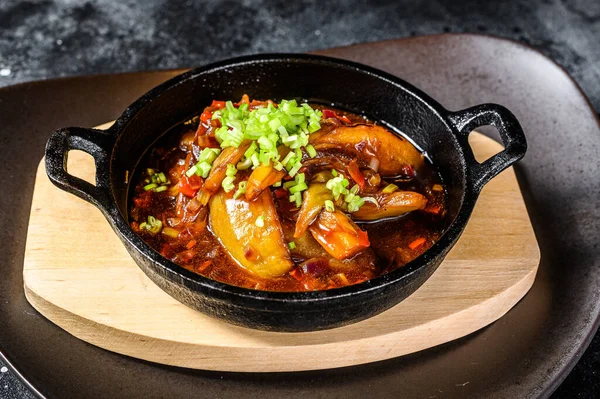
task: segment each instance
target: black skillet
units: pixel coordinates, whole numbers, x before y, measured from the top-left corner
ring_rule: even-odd
[[[56,131],[48,142],[46,150],[46,170],[53,183],[95,205],[101,210],[137,264],[155,283],[172,296],[188,306],[237,325],[275,331],[310,331],[336,327],[365,319],[386,310],[411,294],[433,273],[460,236],[466,225],[482,187],[497,174],[523,157],[526,150],[525,136],[515,117],[501,105],[485,104],[455,112],[448,111],[427,95],[399,78],[361,64],[313,55],[280,54],[243,57],[198,68],[171,79],[144,95],[128,108],[108,131],[79,128],[67,128]],[[325,291],[290,293],[258,291],[227,285],[190,272],[161,256],[137,236],[127,223],[127,203],[128,185],[125,181],[126,171],[133,172],[137,162],[152,143],[171,127],[196,113],[215,99],[239,99],[244,92],[255,98],[304,98],[328,103],[371,116],[404,133],[429,155],[440,172],[448,191],[448,212],[451,224],[441,239],[422,255],[402,268],[358,285]],[[505,150],[480,164],[475,160],[466,138],[472,130],[483,125],[493,125],[500,133]],[[96,165],[96,186],[68,174],[66,169],[67,153],[73,149],[83,150],[94,157]]]

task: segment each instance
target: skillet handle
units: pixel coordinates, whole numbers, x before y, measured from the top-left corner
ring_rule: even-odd
[[[493,178],[505,169],[514,164],[524,156],[527,149],[527,144],[525,136],[520,124],[514,115],[503,106],[495,104],[484,104],[451,113],[450,117],[459,133],[458,140],[464,151],[474,188],[478,192]],[[486,125],[491,125],[499,131],[505,149],[482,163],[476,161],[468,141],[468,135],[477,128]]]
[[[45,161],[46,173],[54,185],[93,204],[105,214],[110,206],[110,193],[109,166],[111,150],[113,143],[111,137],[106,131],[74,127],[56,130],[47,142],[45,153]],[[81,150],[91,155],[94,159],[96,168],[95,185],[68,173],[67,168],[68,152],[72,150]]]

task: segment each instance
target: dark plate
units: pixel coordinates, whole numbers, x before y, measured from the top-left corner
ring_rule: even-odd
[[[596,331],[600,309],[600,252],[598,248],[600,229],[599,182],[600,132],[597,117],[576,85],[561,68],[535,51],[515,43],[489,37],[466,35],[442,35],[354,46],[321,53],[373,65],[410,81],[453,110],[485,102],[501,103],[514,112],[526,131],[530,151],[516,169],[542,253],[540,271],[531,292],[509,313],[494,324],[461,340],[408,356],[362,366],[316,372],[264,374],[204,372],[156,365],[104,351],[71,337],[38,314],[25,301],[22,286],[22,265],[34,173],[50,132],[59,127],[69,125],[95,125],[115,118],[131,101],[156,84],[174,75],[177,71],[74,78],[27,84],[0,89],[0,112],[1,118],[0,157],[3,161],[0,203],[0,263],[4,277],[0,281],[0,349],[31,385],[51,398],[114,397],[376,397],[523,397],[548,396],[572,368]]]

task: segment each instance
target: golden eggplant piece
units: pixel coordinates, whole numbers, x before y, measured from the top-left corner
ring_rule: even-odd
[[[247,182],[245,196],[247,200],[255,200],[261,193],[261,192],[273,184],[279,181],[287,174],[286,170],[279,171],[274,168],[271,161],[268,166],[262,164],[254,169],[250,175]]]
[[[334,200],[331,192],[324,183],[311,183],[306,191],[304,192],[302,205],[298,214],[294,235],[295,238],[302,236],[308,228],[315,220],[324,207],[325,200]]]
[[[382,127],[377,125],[365,125],[345,126],[341,125],[332,130],[322,132],[318,131],[311,135],[309,141],[315,149],[320,150],[336,149],[354,154],[368,163],[375,157],[379,162],[378,172],[384,176],[400,175],[407,164],[417,170],[420,169],[424,161],[423,155],[409,142],[405,139],[396,135]]]
[[[235,199],[221,190],[209,201],[210,215],[210,226],[213,232],[237,263],[252,273],[262,278],[272,278],[280,276],[292,269],[293,265],[288,248],[284,239],[279,219],[270,191],[265,189],[254,201],[249,201],[242,197]]]
[[[425,208],[427,201],[426,197],[419,193],[406,191],[397,191],[389,194],[379,193],[374,196],[378,204],[378,206],[371,202],[367,202],[357,211],[352,214],[352,218],[356,220],[367,221],[377,220],[382,218],[399,216],[412,211]]]
[[[354,224],[343,212],[337,210],[333,212],[322,211],[317,219],[309,228],[309,230],[313,236],[330,255],[337,259],[341,260],[349,258],[366,248],[370,246],[370,244],[367,233]]]

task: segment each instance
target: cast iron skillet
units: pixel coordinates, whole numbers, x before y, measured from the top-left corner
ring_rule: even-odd
[[[448,111],[434,100],[411,85],[387,73],[356,63],[320,56],[292,54],[272,54],[237,58],[194,69],[170,80],[152,90],[133,103],[107,131],[72,127],[57,130],[48,141],[45,154],[47,175],[55,185],[95,205],[100,209],[140,268],[162,289],[187,306],[237,325],[273,331],[310,331],[337,327],[371,317],[395,305],[416,290],[433,273],[464,230],[482,187],[497,174],[523,157],[527,147],[524,134],[515,116],[501,105],[485,104],[455,112]],[[404,133],[426,152],[439,170],[448,190],[448,216],[452,222],[442,238],[421,256],[398,270],[357,285],[325,291],[289,293],[250,290],[218,282],[188,271],[158,254],[129,227],[127,220],[127,203],[128,185],[125,181],[126,170],[132,174],[138,161],[154,141],[170,128],[197,113],[215,99],[238,99],[245,93],[257,99],[301,98],[334,104],[339,107],[363,113]],[[467,139],[470,132],[483,124],[498,128],[505,149],[481,164],[475,160]],[[96,167],[96,185],[91,184],[69,174],[66,168],[68,152],[73,149],[82,150],[94,156]]]

